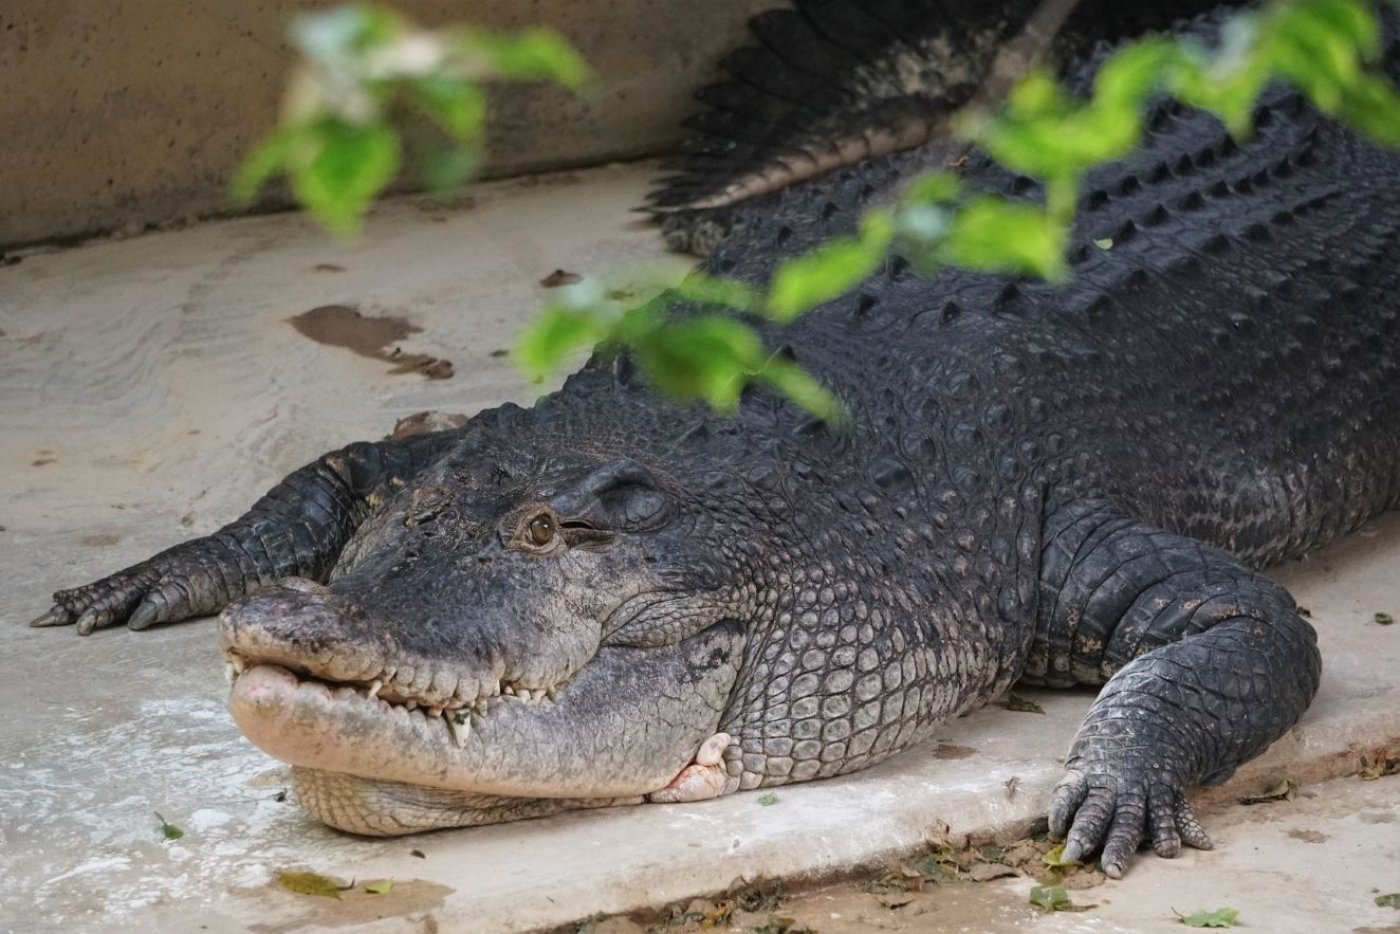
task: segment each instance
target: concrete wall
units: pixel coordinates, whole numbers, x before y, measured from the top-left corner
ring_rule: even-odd
[[[282,40],[286,19],[296,9],[327,4],[271,0],[6,0],[0,12],[0,246],[164,223],[227,212],[223,189],[232,167],[274,120],[290,53]],[[768,0],[398,0],[391,4],[424,25],[463,21],[502,28],[551,24],[574,42],[600,75],[599,87],[584,100],[547,85],[502,87],[490,112],[489,175],[502,175],[654,154],[673,142],[692,89],[711,77],[717,57],[743,40],[746,17],[778,3]]]

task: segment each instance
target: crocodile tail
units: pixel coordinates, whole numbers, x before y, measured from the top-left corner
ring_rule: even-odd
[[[660,218],[669,244],[676,249],[705,255],[733,222],[734,206],[868,159],[918,147],[940,132],[949,114],[970,99],[985,79],[998,49],[1021,30],[1038,4],[1031,0],[795,0],[792,8],[763,12],[750,21],[756,44],[731,53],[719,64],[728,79],[701,89],[696,96],[704,107],[684,123],[688,133],[678,157],[668,165],[674,171],[651,192],[645,209]],[[1107,0],[1084,0],[1057,39],[1055,53],[1085,51],[1094,41],[1128,36],[1219,5],[1223,0],[1168,0],[1144,4]]]

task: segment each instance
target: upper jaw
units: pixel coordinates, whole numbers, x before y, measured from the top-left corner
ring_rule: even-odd
[[[413,710],[421,707],[436,717],[446,711],[475,710],[481,714],[493,699],[505,697],[528,702],[551,703],[573,671],[558,679],[510,671],[501,651],[480,652],[477,658],[455,658],[445,649],[442,657],[432,658],[401,646],[388,625],[372,623],[350,601],[313,582],[293,579],[227,609],[220,617],[220,647],[231,683],[241,672],[260,664],[274,665],[334,686],[350,686],[371,697]]]

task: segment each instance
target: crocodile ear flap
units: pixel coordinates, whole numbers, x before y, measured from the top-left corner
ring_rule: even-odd
[[[664,523],[670,511],[670,499],[649,470],[631,459],[622,458],[602,465],[583,478],[574,489],[561,493],[551,503],[566,528],[572,525],[604,531],[644,531],[658,527]]]

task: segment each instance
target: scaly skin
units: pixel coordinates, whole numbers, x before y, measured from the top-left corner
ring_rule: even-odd
[[[851,294],[765,336],[840,394],[854,415],[851,429],[834,432],[771,394],[751,391],[731,417],[663,400],[642,383],[628,359],[600,356],[532,409],[498,408],[422,449],[438,455],[381,504],[361,496],[317,559],[295,567],[306,578],[229,606],[220,629],[225,655],[240,669],[230,707],[250,739],[296,766],[303,804],[328,824],[380,835],[530,816],[573,806],[724,793],[848,773],[889,757],[1023,680],[1050,685],[1102,684],[1050,806],[1051,829],[1119,875],[1144,835],[1161,855],[1210,843],[1183,796],[1190,785],[1221,780],[1296,723],[1315,693],[1320,665],[1312,631],[1285,592],[1255,568],[1305,554],[1398,502],[1400,470],[1400,160],[1323,121],[1292,94],[1269,91],[1251,141],[1230,140],[1211,118],[1161,104],[1144,149],[1090,177],[1072,245],[1073,279],[1063,287],[951,270],[929,281],[898,259]],[[711,256],[708,268],[761,280],[780,254],[850,227],[860,206],[918,164],[907,154],[782,193]],[[149,597],[151,575],[129,571],[60,597],[62,622],[99,607],[116,622]],[[185,567],[233,569],[218,539],[192,543],[161,571],[163,592],[184,587]],[[292,477],[274,527],[296,527],[324,475],[310,467]],[[961,170],[967,183],[1014,194],[1032,187],[974,157]],[[211,609],[218,592],[165,613],[171,619]]]

